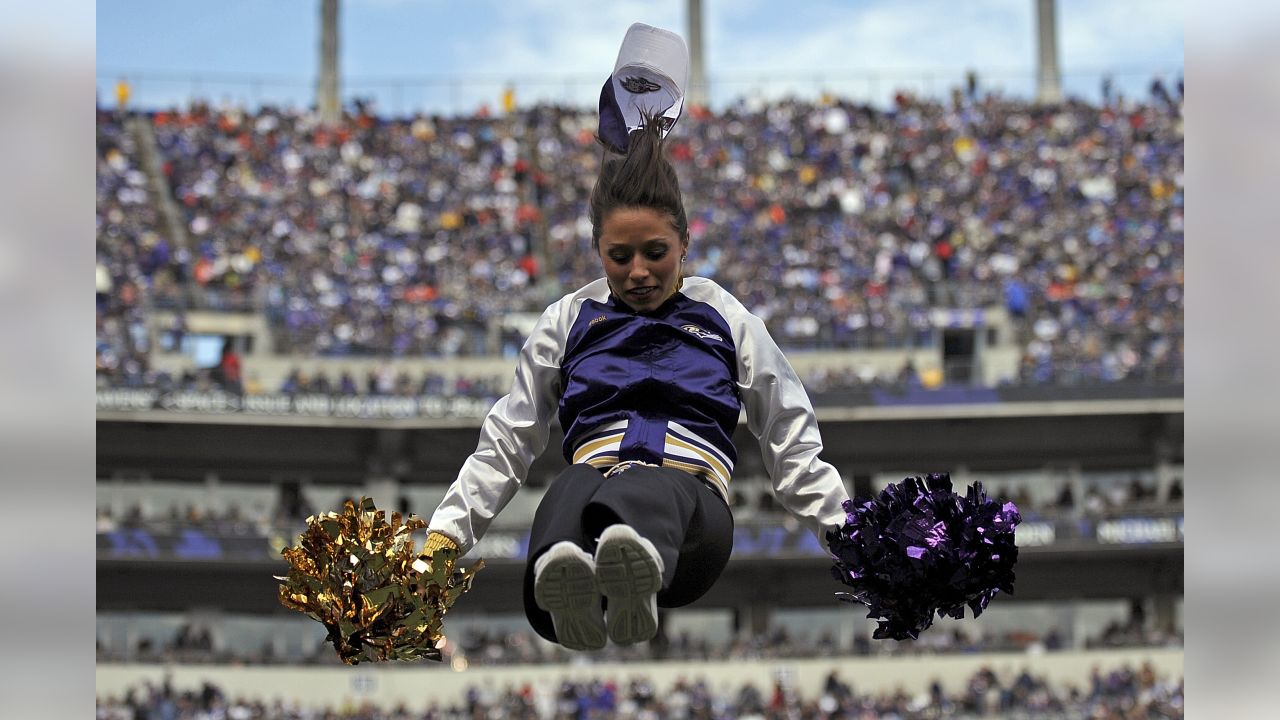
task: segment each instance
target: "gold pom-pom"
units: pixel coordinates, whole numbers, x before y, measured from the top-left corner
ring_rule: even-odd
[[[324,624],[339,656],[347,664],[371,661],[432,659],[440,662],[443,642],[442,620],[448,609],[471,585],[475,572],[483,567],[482,559],[469,568],[456,568],[457,548],[444,547],[419,555],[411,533],[426,527],[426,522],[411,514],[406,521],[394,511],[388,524],[384,511],[377,510],[371,498],[362,498],[358,505],[348,500],[341,513],[330,512],[308,518],[306,530],[299,536],[299,545],[281,551],[290,568],[287,576],[275,576],[280,581],[279,600],[286,607],[307,614]]]

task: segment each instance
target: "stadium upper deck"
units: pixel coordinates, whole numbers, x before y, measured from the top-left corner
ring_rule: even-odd
[[[997,97],[943,104],[902,97],[893,109],[780,101],[758,110],[734,107],[718,115],[693,111],[670,146],[691,209],[692,271],[723,283],[766,321],[787,349],[921,348],[942,344],[957,309],[971,327],[989,310],[1008,318],[1019,360],[1007,380],[1040,383],[1182,377],[1183,139],[1179,105],[1159,101],[1098,107],[1075,102],[1046,107]],[[322,127],[312,113],[266,108],[253,112],[196,106],[144,116],[132,132],[108,111],[99,112],[98,366],[112,384],[145,384],[157,338],[148,321],[158,309],[251,309],[266,318],[275,351],[308,357],[372,355],[391,357],[493,355],[519,346],[522,335],[502,318],[533,310],[597,275],[584,209],[601,151],[592,139],[594,114],[543,105],[503,117],[424,117],[390,121],[355,111],[338,127]],[[144,194],[146,135],[154,136],[167,197]],[[157,219],[177,209],[172,230]]]

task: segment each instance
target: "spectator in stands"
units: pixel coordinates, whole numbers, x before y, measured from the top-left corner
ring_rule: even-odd
[[[249,372],[244,384],[244,394],[249,395],[261,395],[264,391],[264,387],[256,372]]]
[[[1146,503],[1154,499],[1154,489],[1143,483],[1136,474],[1131,479],[1127,491],[1129,502],[1139,504]]]
[[[355,380],[349,369],[344,368],[341,372],[339,382],[338,393],[344,397],[348,397],[357,395],[358,391]]]
[[[395,375],[394,384],[394,394],[398,396],[411,396],[414,392],[414,388],[412,380],[410,376],[406,370],[402,370]]]
[[[1104,495],[1096,484],[1090,484],[1085,494],[1083,505],[1085,513],[1093,517],[1099,517],[1106,513],[1108,506],[1108,502]]]
[[[1055,504],[1056,507],[1059,511],[1068,512],[1074,509],[1075,503],[1073,486],[1071,482],[1062,482]]]
[[[1038,504],[1033,501],[1031,496],[1025,483],[1019,483],[1013,493],[1012,497],[1012,501],[1020,508],[1024,507],[1030,509],[1037,508]]]
[[[280,394],[291,395],[295,395],[304,392],[307,385],[307,381],[300,368],[294,367],[289,372],[280,389]]]
[[[323,369],[317,370],[309,385],[309,391],[314,394],[327,395],[331,394],[332,388],[331,383],[327,373]]]
[[[497,403],[482,425],[480,444],[431,518],[427,551],[446,546],[468,552],[521,485],[531,463],[545,445],[552,414],[558,407],[569,468],[547,489],[533,520],[524,582],[526,615],[539,635],[575,650],[598,650],[610,639],[622,645],[651,640],[658,630],[657,608],[687,605],[708,591],[727,563],[732,545],[732,518],[727,501],[735,450],[731,437],[744,409],[781,502],[820,537],[846,519],[840,504],[848,495],[837,471],[818,457],[822,447],[814,413],[798,377],[765,329],[732,295],[708,279],[684,276],[690,241],[688,221],[676,173],[665,155],[661,117],[649,119],[625,141],[622,154],[607,152],[589,206],[593,247],[605,275],[545,310],[523,349],[511,393]]]
[[[896,383],[899,388],[906,390],[912,390],[917,389],[921,386],[920,377],[913,361],[909,356],[904,362],[897,374]]]
[[[242,383],[242,371],[240,355],[235,351],[233,338],[228,337],[224,339],[219,363],[216,370],[219,384],[224,391],[238,395],[244,394],[244,389]]]
[[[302,488],[300,483],[296,481],[287,481],[279,484],[279,494],[276,506],[276,518],[286,520],[297,520],[314,514],[313,508]]]

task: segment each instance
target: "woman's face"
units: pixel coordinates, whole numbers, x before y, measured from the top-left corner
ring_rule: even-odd
[[[687,249],[687,239],[679,236],[668,214],[645,207],[617,208],[603,219],[599,241],[599,252],[604,271],[614,292],[630,307],[637,311],[646,311],[655,309],[674,293],[680,274],[681,258]]]

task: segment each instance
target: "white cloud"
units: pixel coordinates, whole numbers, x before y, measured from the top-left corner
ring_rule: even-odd
[[[809,79],[792,84],[829,86],[848,92],[884,95],[898,85],[939,92],[959,82],[968,67],[978,70],[985,84],[1014,93],[1029,93],[1033,86],[1037,52],[1035,5],[1031,0],[1002,0],[887,2],[781,4],[754,0],[713,4],[710,9],[709,74],[746,91],[753,84],[740,79],[754,75],[780,74]],[[1060,0],[1056,6],[1059,66],[1064,73],[1093,73],[1086,88],[1092,93],[1103,70],[1132,74],[1131,82],[1142,86],[1153,75],[1180,67],[1184,3],[1178,0]]]
[[[533,0],[496,5],[489,24],[451,41],[452,64],[462,76],[487,76],[487,82],[471,83],[460,90],[463,106],[495,102],[496,86],[514,80],[521,102],[548,98],[589,105],[595,101],[602,83],[611,71],[626,29],[634,22],[643,22],[687,35],[682,2],[657,3],[631,0],[603,3],[572,2],[565,0]]]
[[[1060,62],[1068,69],[1074,67],[1093,68],[1159,64],[1180,59],[1186,6],[1181,1],[1134,0],[1130,2],[1109,2],[1105,0],[1091,0],[1061,4],[1059,11],[1059,44]]]
[[[623,36],[630,23],[639,21],[685,33],[682,3],[674,2],[661,5],[635,0],[577,5],[571,2],[548,0],[531,0],[527,2],[504,3],[495,12],[490,25],[453,42],[454,55],[460,67],[471,67],[477,72],[494,72],[526,75],[541,74],[578,74],[599,75],[601,82],[612,68]]]
[[[709,43],[709,75],[722,88],[744,93],[785,89],[794,85],[801,90],[832,89],[851,95],[883,99],[895,88],[908,87],[927,92],[940,92],[957,84],[969,68],[1012,73],[1032,66],[1032,15],[1028,3],[990,0],[962,3],[933,0],[909,3],[871,3],[788,6],[764,3],[719,5],[709,22],[713,35]],[[750,78],[764,75],[788,77],[788,82],[753,83]]]
[[[978,69],[984,85],[1023,95],[1032,89],[1035,63],[1035,0],[702,0],[706,69],[716,99],[758,92],[774,95],[793,90],[809,95],[820,88],[881,100],[897,87],[940,93],[959,83],[968,68]],[[686,0],[470,0],[343,0],[344,52],[351,54],[343,71],[389,107],[406,106],[461,111],[498,100],[502,85],[515,81],[521,103],[547,98],[591,105],[614,60],[625,29],[639,20],[687,35]],[[1071,73],[1092,72],[1086,86],[1094,91],[1103,70],[1126,72],[1134,84],[1145,85],[1153,71],[1179,68],[1186,0],[1058,0],[1059,57],[1066,84],[1087,82]],[[214,74],[262,48],[237,46],[235,37],[191,37],[192,55],[212,66],[200,69]],[[138,8],[127,10],[107,2],[98,11],[108,17],[131,11],[141,17],[183,18],[182,6],[155,0],[139,0]],[[309,43],[301,66],[297,47],[271,45],[260,66],[310,68],[314,51]],[[109,67],[144,67],[150,56],[139,52],[140,66],[127,48],[117,48],[107,61]],[[227,13],[247,14],[260,5],[229,1]],[[1247,0],[1214,0],[1226,7],[1243,5]],[[190,23],[158,32],[190,32]],[[144,10],[149,3],[167,9],[163,14]],[[390,78],[411,78],[396,85],[385,81]]]
[[[718,28],[714,49],[717,65],[742,68],[743,72],[776,69],[794,71],[827,70],[867,71],[896,69],[943,68],[960,64],[1006,65],[1017,62],[1020,49],[1028,44],[1009,32],[1010,26],[1017,23],[1021,6],[994,0],[965,3],[931,0],[927,2],[836,4],[802,6],[800,10],[778,5],[756,5],[751,15],[740,15],[738,4],[726,6],[714,26]],[[797,12],[802,13],[804,24],[791,20]],[[791,28],[780,33],[778,26]],[[736,31],[731,37],[725,27]]]

